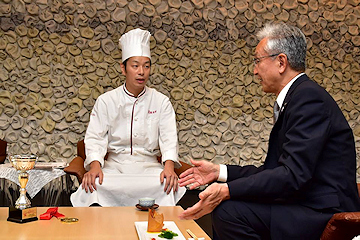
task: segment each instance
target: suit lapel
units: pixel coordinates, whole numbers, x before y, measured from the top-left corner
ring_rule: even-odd
[[[287,105],[290,101],[293,93],[298,86],[303,82],[309,80],[309,79],[306,74],[304,74],[295,81],[291,86],[284,100],[284,102],[280,110],[279,115],[279,119],[286,108],[287,106]]]
[[[277,167],[279,165],[278,160],[282,151],[282,143],[284,140],[284,135],[283,137],[284,132],[281,132],[283,127],[283,121],[284,113],[286,110],[291,100],[293,94],[296,88],[302,83],[309,80],[309,79],[306,75],[302,75],[302,76],[295,80],[295,81],[291,86],[285,97],[283,104],[280,110],[278,119],[272,129],[270,135],[268,152],[267,157],[265,163],[265,168],[268,169]]]

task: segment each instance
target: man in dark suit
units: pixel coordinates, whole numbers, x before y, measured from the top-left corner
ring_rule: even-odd
[[[183,219],[195,219],[212,212],[214,239],[255,239],[292,240],[297,239],[306,240],[319,239],[326,224],[335,212],[360,210],[360,204],[356,184],[356,160],[355,145],[352,131],[337,104],[325,90],[305,75],[306,38],[298,28],[281,23],[266,25],[258,34],[260,42],[256,48],[254,63],[254,74],[260,79],[264,92],[277,94],[276,105],[275,123],[270,135],[268,152],[264,165],[259,167],[251,166],[234,166],[218,165],[205,161],[192,161],[194,167],[183,173],[179,182],[181,186],[192,184],[191,188],[217,181],[209,186],[199,195],[200,201],[183,212],[179,217]]]

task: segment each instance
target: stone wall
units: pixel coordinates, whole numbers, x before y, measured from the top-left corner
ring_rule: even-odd
[[[128,30],[139,27],[149,30],[153,36],[151,40],[152,56],[152,74],[149,84],[170,97],[177,114],[181,159],[186,161],[191,157],[195,159],[205,159],[218,163],[260,165],[266,156],[268,136],[272,127],[272,107],[274,96],[264,94],[259,83],[252,74],[253,66],[252,57],[257,41],[255,34],[265,23],[272,21],[283,21],[301,28],[308,39],[307,74],[330,92],[340,106],[354,131],[359,166],[360,142],[360,66],[360,38],[359,34],[360,20],[360,9],[359,0],[263,0],[194,0],[188,1],[168,0],[0,0],[0,137],[9,142],[9,152],[38,154],[45,161],[70,161],[76,153],[76,142],[84,137],[90,113],[96,98],[101,94],[122,84],[124,80],[120,70],[121,52],[118,45],[118,38]]]

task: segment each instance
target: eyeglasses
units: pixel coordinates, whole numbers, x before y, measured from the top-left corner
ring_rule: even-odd
[[[260,64],[261,59],[272,57],[279,55],[281,53],[276,53],[278,54],[274,54],[260,57],[256,58],[253,58],[254,63],[256,66],[259,62]]]

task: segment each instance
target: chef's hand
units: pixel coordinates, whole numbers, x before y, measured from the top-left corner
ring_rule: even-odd
[[[103,171],[102,173],[100,162],[96,161],[94,161],[90,163],[90,170],[86,173],[84,175],[82,182],[82,188],[85,189],[86,192],[90,191],[91,193],[95,190],[96,190],[95,180],[98,176],[99,178],[99,184],[101,185],[103,181]]]
[[[178,177],[174,171],[174,162],[170,160],[166,160],[168,161],[165,161],[164,170],[161,172],[160,177],[160,181],[162,185],[164,182],[165,177],[166,179],[164,189],[164,193],[165,191],[168,195],[171,191],[172,188],[175,193],[178,189]]]
[[[194,189],[199,186],[211,183],[217,180],[218,177],[220,172],[220,166],[216,164],[210,163],[212,162],[201,160],[203,161],[194,161],[192,158],[190,161],[194,166],[188,169],[181,174],[180,175],[179,183],[181,187],[189,184],[193,184],[190,187],[191,190]]]
[[[187,208],[184,212],[179,215],[179,218],[187,220],[192,219],[198,219],[203,216],[207,214],[212,212],[221,202],[230,198],[229,189],[228,190],[228,185],[225,183],[217,184],[219,183],[214,183],[210,185],[202,192],[199,195],[200,200],[194,206]]]

